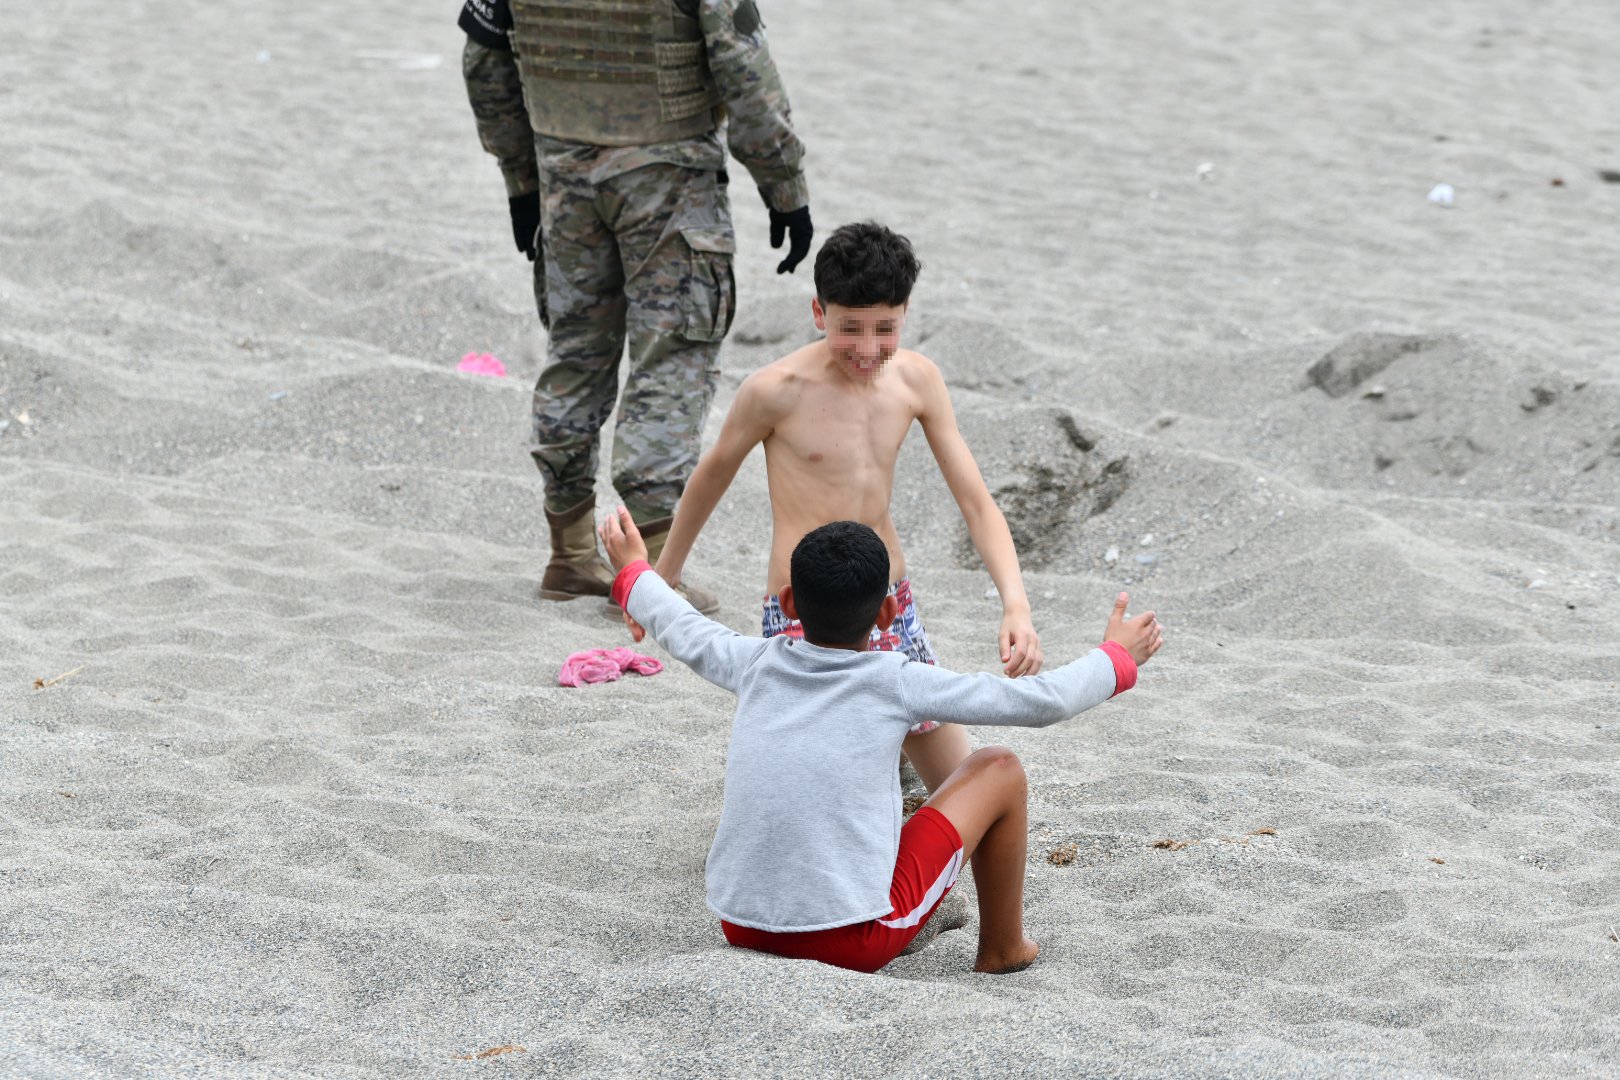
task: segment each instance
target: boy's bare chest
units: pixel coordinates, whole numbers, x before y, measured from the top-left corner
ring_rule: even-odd
[[[804,394],[789,420],[778,423],[767,448],[768,455],[778,463],[831,478],[874,467],[891,470],[915,415],[908,402],[875,394],[862,397],[836,393]]]

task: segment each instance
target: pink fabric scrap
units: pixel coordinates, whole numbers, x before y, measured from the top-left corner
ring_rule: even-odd
[[[663,664],[655,658],[635,653],[626,646],[613,649],[594,649],[573,653],[566,659],[558,676],[558,685],[578,687],[588,684],[617,681],[626,671],[641,675],[655,675],[663,670]]]
[[[507,373],[505,368],[501,361],[492,354],[468,352],[461,360],[457,367],[457,371],[479,375],[495,377],[505,377]]]

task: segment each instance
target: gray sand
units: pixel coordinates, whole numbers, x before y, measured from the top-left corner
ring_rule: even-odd
[[[494,165],[479,149],[461,87],[453,1],[344,13],[325,5],[69,4],[0,11],[0,1035],[0,1076],[593,1076],[1600,1077],[1620,1072],[1620,266],[1620,128],[1611,65],[1620,14],[1608,4],[1159,5],[767,3],[766,18],[808,147],[818,227],[873,216],[911,235],[925,263],[906,339],[945,368],[964,430],[1019,537],[1044,648],[1056,660],[1092,647],[1119,587],[1162,615],[1172,641],[1131,695],[1051,731],[1007,733],[1033,777],[1027,921],[1046,951],[1030,972],[999,979],[972,974],[973,925],[871,977],[727,949],[702,903],[702,860],[718,813],[730,699],[682,669],[582,691],[554,686],[569,651],[623,643],[591,604],[543,605],[532,596],[546,553],[538,477],[525,454],[529,389],[544,350]],[[949,667],[993,668],[998,607],[919,437],[904,451],[896,513],[934,644]],[[812,336],[809,276],[775,277],[762,206],[734,168],[741,304],[710,435],[741,376]],[[756,633],[769,512],[756,455],[702,537],[688,573],[720,592],[729,624]],[[512,372],[504,381],[455,373],[464,351],[495,352]],[[1458,191],[1449,211],[1424,198],[1442,180]]]

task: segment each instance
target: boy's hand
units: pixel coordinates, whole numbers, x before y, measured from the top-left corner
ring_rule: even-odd
[[[645,638],[646,632],[644,628],[630,615],[628,611],[622,611],[623,619],[631,634],[633,641],[639,643]]]
[[[599,535],[615,573],[622,571],[624,567],[639,560],[647,560],[647,548],[627,508],[620,506],[604,520],[599,528]]]
[[[1128,620],[1125,613],[1129,599],[1128,593],[1120,592],[1117,598],[1105,630],[1104,641],[1115,641],[1129,652],[1138,665],[1143,664],[1159,650],[1163,643],[1162,628],[1151,610]]]
[[[999,633],[1000,653],[1006,675],[1012,678],[1040,673],[1044,657],[1038,634],[1035,630],[1028,611],[1004,614]]]

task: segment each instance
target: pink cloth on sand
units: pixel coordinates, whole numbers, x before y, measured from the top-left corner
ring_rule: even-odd
[[[479,375],[498,377],[505,377],[507,373],[505,368],[501,361],[491,354],[468,352],[461,360],[457,367],[457,371]]]
[[[652,675],[663,671],[663,664],[655,658],[635,653],[626,646],[613,649],[594,649],[573,653],[566,659],[558,676],[558,685],[578,687],[588,684],[617,681],[625,671],[643,675]]]

